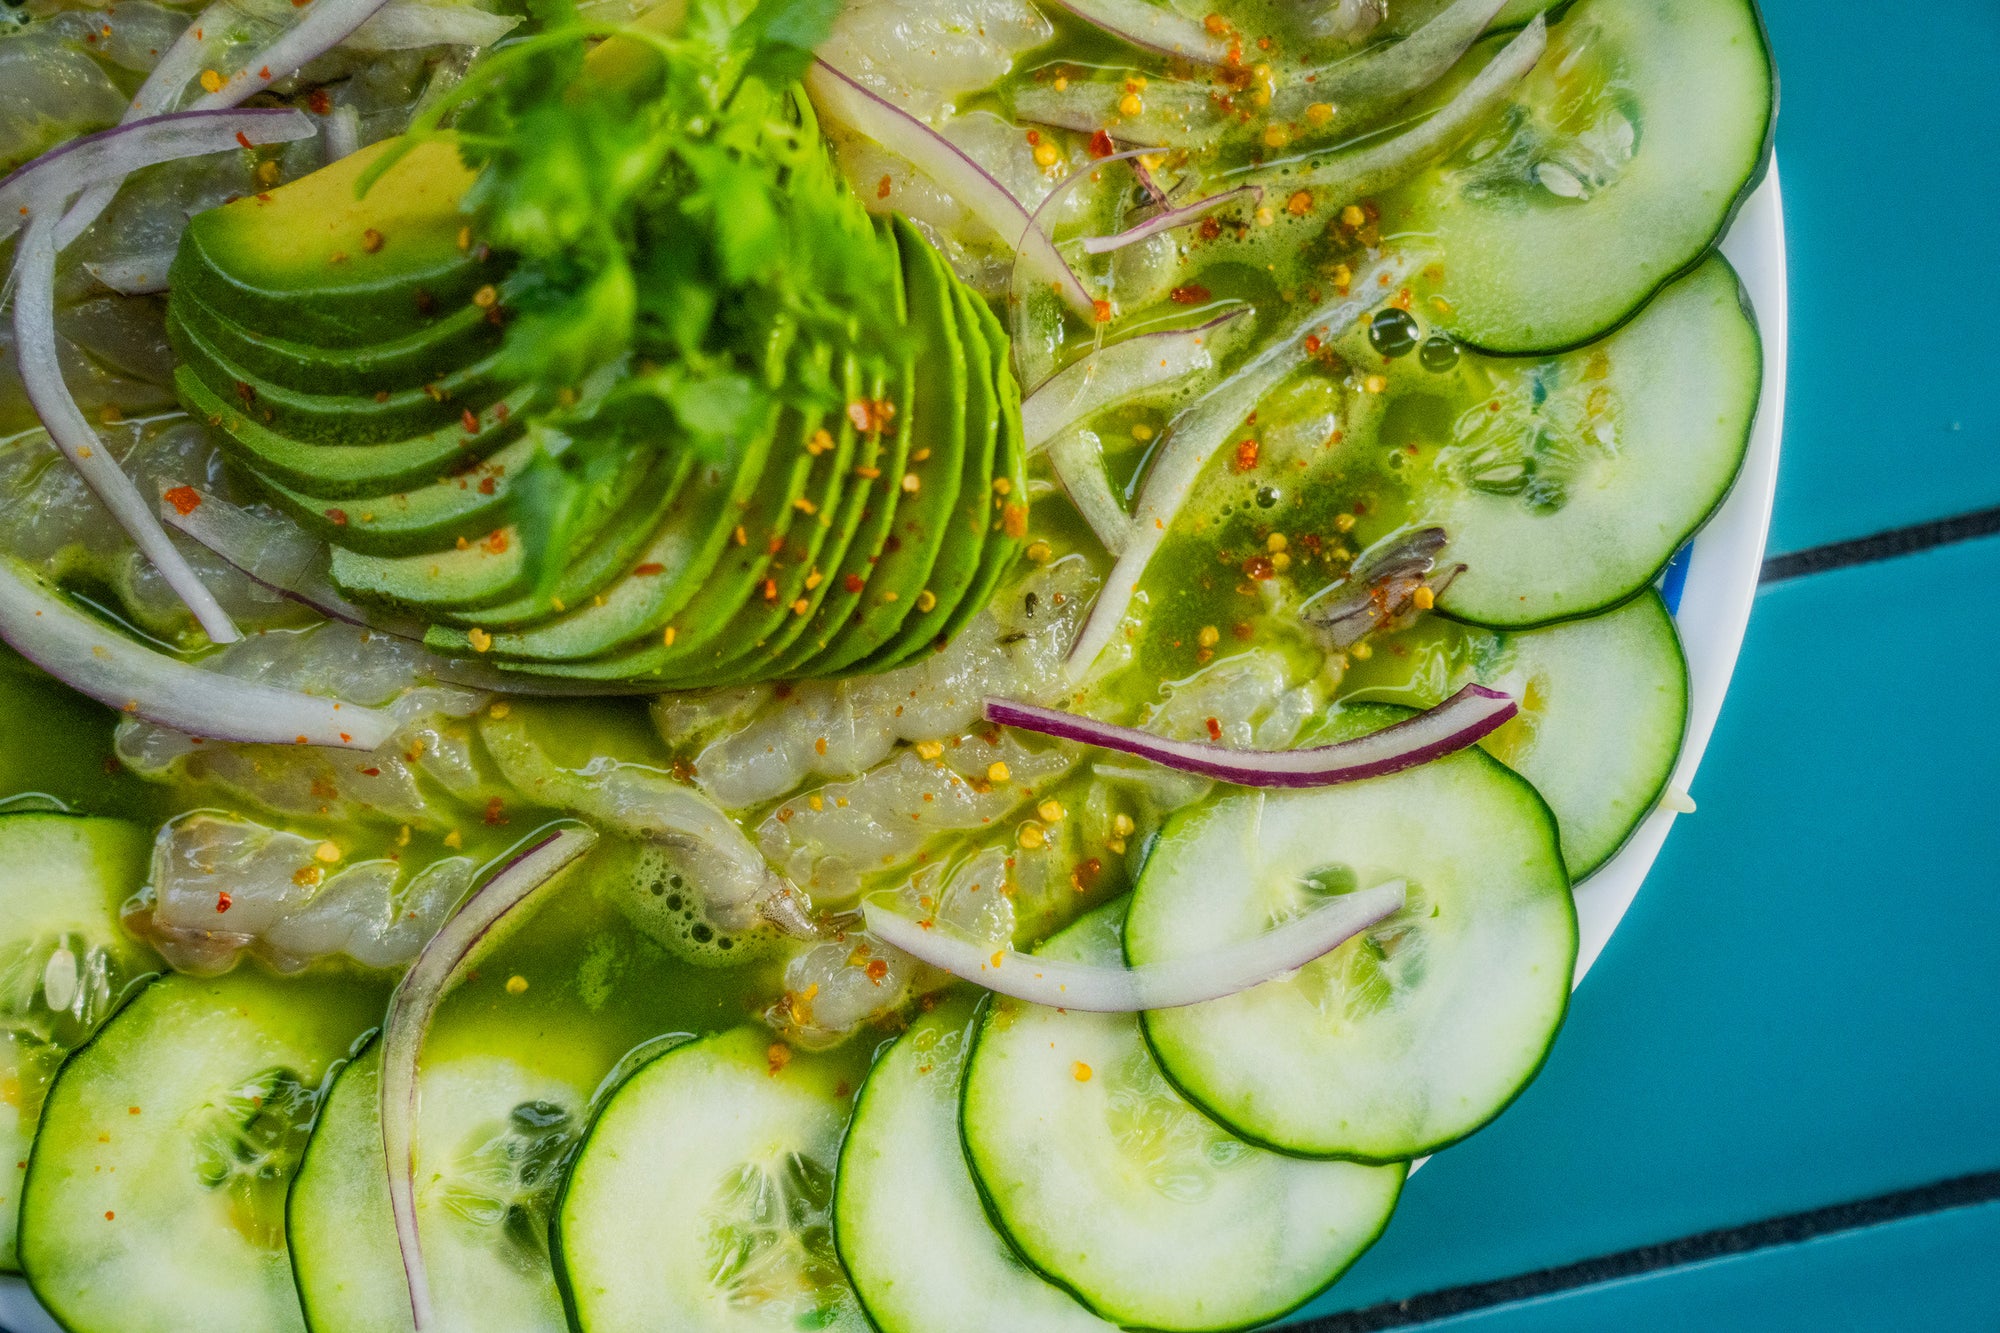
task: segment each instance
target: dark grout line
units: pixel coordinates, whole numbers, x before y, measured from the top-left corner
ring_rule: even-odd
[[[1938,1212],[2000,1200],[2000,1170],[1954,1178],[1921,1187],[1682,1238],[1523,1275],[1429,1293],[1406,1300],[1340,1313],[1289,1327],[1282,1333],[1363,1333],[1416,1326],[1435,1320],[1723,1257],[1734,1256]]]
[[[1944,519],[1895,529],[1860,538],[1774,556],[1765,561],[1759,583],[1768,584],[1855,565],[1889,559],[2000,533],[2000,506]]]

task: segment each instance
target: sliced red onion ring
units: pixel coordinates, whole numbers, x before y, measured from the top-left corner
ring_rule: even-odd
[[[358,151],[360,144],[360,127],[358,111],[351,105],[343,105],[335,108],[327,118],[324,129],[326,153],[329,162],[338,161]]]
[[[1338,63],[1313,71],[1311,79],[1289,79],[1274,100],[1272,114],[1297,118],[1311,103],[1330,103],[1335,113],[1313,131],[1322,136],[1338,132],[1404,100],[1443,77],[1485,29],[1507,0],[1457,0],[1403,39],[1370,46]]]
[[[195,110],[233,106],[336,47],[382,8],[387,0],[310,0],[299,21],[280,34],[271,44],[245,59],[243,66],[225,81],[223,87],[193,102]]]
[[[118,180],[138,169],[166,161],[235,149],[244,145],[259,146],[298,140],[314,133],[311,122],[303,113],[287,108],[172,113],[146,118],[71,140],[39,156],[0,181],[0,242],[8,238],[33,215],[59,209],[70,197],[101,183]]]
[[[228,615],[173,542],[72,397],[63,378],[58,358],[54,305],[55,257],[53,235],[60,218],[59,204],[35,215],[23,239],[15,273],[19,279],[14,312],[17,367],[26,395],[50,437],[215,643],[231,643],[242,637]]]
[[[1055,0],[1063,8],[1080,19],[1135,46],[1175,57],[1218,66],[1230,58],[1230,44],[1208,31],[1203,24],[1183,16],[1167,6],[1152,4],[1144,0]]]
[[[305,744],[371,751],[387,741],[398,725],[392,713],[209,671],[147,648],[83,612],[33,570],[11,557],[0,557],[0,636],[21,655],[76,690],[116,710],[204,739],[263,744]]]
[[[418,1229],[415,1200],[416,1138],[419,1104],[418,1065],[425,1033],[457,970],[502,919],[591,848],[597,836],[585,827],[565,827],[540,840],[514,858],[464,903],[422,950],[392,995],[384,1025],[380,1079],[380,1116],[392,1212],[416,1330],[421,1333],[436,1326],[432,1297]]]
[[[1327,745],[1280,751],[1246,751],[1209,743],[1171,740],[1140,729],[1113,725],[1070,713],[999,698],[985,700],[985,717],[994,723],[1142,757],[1179,771],[1250,787],[1296,788],[1319,787],[1383,776],[1424,764],[1474,744],[1518,714],[1517,703],[1505,693],[1470,684],[1431,709],[1363,736]]]
[[[1116,636],[1147,567],[1210,460],[1263,397],[1311,357],[1304,344],[1317,331],[1322,340],[1350,327],[1362,313],[1386,298],[1410,265],[1401,256],[1383,256],[1353,273],[1348,296],[1334,298],[1288,330],[1229,377],[1194,402],[1170,424],[1164,442],[1150,466],[1138,498],[1131,538],[1110,572],[1066,662],[1066,675],[1079,680]]]
[[[1504,104],[1518,83],[1533,69],[1546,49],[1546,22],[1539,14],[1444,106],[1409,131],[1333,155],[1321,163],[1284,179],[1287,185],[1332,191],[1339,199],[1357,199],[1399,183],[1436,158],[1454,149]]]
[[[1108,553],[1116,556],[1129,541],[1131,520],[1110,482],[1103,455],[1101,439],[1095,432],[1079,427],[1059,432],[1047,448],[1051,465],[1071,501]]]
[[[1158,234],[1190,224],[1245,196],[1253,196],[1255,200],[1262,200],[1263,188],[1247,184],[1158,214],[1122,232],[1109,236],[1088,238],[1082,243],[1085,251],[1092,254],[1110,253]]]
[[[119,122],[123,125],[171,111],[184,90],[205,65],[208,50],[233,23],[236,15],[228,0],[218,0],[188,23],[145,79]],[[62,252],[101,215],[118,193],[123,177],[93,185],[70,207],[57,234],[57,251]]]
[[[1114,342],[1075,362],[1046,380],[1022,401],[1023,439],[1030,452],[1041,449],[1066,428],[1091,416],[1213,367],[1217,341],[1225,328],[1252,310],[1243,304],[1192,328],[1144,334]]]
[[[1395,880],[1339,897],[1262,935],[1194,957],[1127,968],[1087,964],[1003,950],[940,930],[930,921],[920,921],[869,902],[863,906],[867,929],[878,939],[938,969],[992,991],[1046,1007],[1088,1012],[1124,1013],[1175,1008],[1220,999],[1296,971],[1403,908],[1407,898],[1405,881]]]
[[[829,120],[878,143],[907,159],[1017,250],[1017,262],[1025,265],[1037,281],[1051,283],[1079,315],[1094,320],[1095,301],[1044,231],[1037,227],[1019,200],[958,147],[917,118],[880,97],[821,59],[805,75],[806,85],[820,111]]]

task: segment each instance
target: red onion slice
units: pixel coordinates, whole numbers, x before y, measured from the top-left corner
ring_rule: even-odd
[[[1191,328],[1137,335],[1103,347],[1052,375],[1022,401],[1023,438],[1030,453],[1042,448],[1065,429],[1094,415],[1214,367],[1217,341],[1226,327],[1252,311],[1244,304]]]
[[[922,121],[890,103],[821,59],[805,74],[806,85],[821,113],[829,120],[878,143],[908,160],[1017,250],[1017,259],[1037,281],[1051,283],[1078,315],[1095,319],[1093,297],[1019,200],[969,156]]]
[[[54,310],[55,250],[52,238],[60,217],[58,209],[36,214],[22,240],[16,271],[19,280],[14,312],[17,366],[28,400],[53,441],[216,644],[233,642],[241,637],[231,619],[176,546],[74,400],[64,381],[58,358]]]
[[[170,269],[176,253],[173,249],[134,252],[120,259],[84,264],[83,268],[100,284],[121,295],[134,296],[156,294],[168,290]]]
[[[81,611],[37,573],[11,557],[0,557],[0,637],[27,659],[76,690],[116,710],[204,739],[267,744],[306,744],[371,751],[387,741],[399,724],[391,713],[206,670],[147,648]]]
[[[1145,0],[1055,0],[1063,8],[1080,19],[1139,48],[1217,66],[1230,59],[1231,45],[1207,30],[1205,26],[1163,5],[1150,4]]]
[[[583,827],[566,827],[554,832],[515,857],[467,900],[419,954],[391,997],[384,1028],[380,1080],[380,1115],[390,1197],[399,1249],[407,1280],[414,1326],[420,1333],[434,1326],[433,1302],[419,1235],[415,1204],[416,1136],[419,1103],[418,1062],[427,1028],[448,989],[453,974],[501,920],[592,847],[597,835]]]
[[[1397,184],[1436,158],[1454,149],[1504,104],[1518,83],[1533,69],[1546,49],[1546,22],[1539,14],[1434,115],[1394,137],[1338,153],[1288,179],[1288,185],[1331,191],[1340,199],[1357,199]]]
[[[311,136],[314,128],[305,114],[288,108],[173,113],[136,120],[114,128],[75,138],[41,155],[0,180],[0,242],[12,235],[32,215],[57,209],[73,195],[156,163],[240,148],[287,142]]]
[[[1052,1008],[1090,1012],[1126,1013],[1182,1007],[1223,998],[1299,970],[1405,906],[1406,883],[1395,880],[1337,898],[1260,936],[1200,956],[1127,968],[1092,965],[1005,950],[936,929],[934,922],[917,920],[869,902],[863,908],[868,931],[876,938],[934,967],[994,992]]]
[[[1130,539],[1131,519],[1111,484],[1103,455],[1101,438],[1093,431],[1078,427],[1058,433],[1047,449],[1052,468],[1074,506],[1107,552],[1116,557]]]
[[[383,7],[387,0],[310,0],[301,18],[270,44],[247,58],[242,67],[227,79],[221,89],[205,95],[192,104],[194,109],[229,107],[266,88],[339,45]]]
[[[1294,325],[1229,377],[1194,402],[1172,422],[1141,486],[1130,539],[1106,580],[1068,658],[1065,671],[1072,680],[1080,679],[1117,635],[1147,567],[1212,457],[1263,398],[1310,358],[1305,341],[1316,334],[1323,341],[1352,326],[1362,313],[1387,298],[1410,265],[1405,258],[1384,255],[1353,273],[1349,296],[1337,296]]]
[[[1190,224],[1247,195],[1261,201],[1263,187],[1245,185],[1163,212],[1115,235],[1089,238],[1083,242],[1084,251],[1093,254],[1110,253],[1158,234]]]
[[[1239,750],[1217,744],[1171,740],[1139,729],[1108,724],[1079,715],[994,697],[985,701],[985,718],[995,723],[1141,757],[1174,769],[1247,787],[1310,788],[1384,776],[1424,764],[1476,743],[1518,714],[1518,706],[1510,696],[1475,683],[1417,715],[1357,738],[1327,745],[1280,751]]]

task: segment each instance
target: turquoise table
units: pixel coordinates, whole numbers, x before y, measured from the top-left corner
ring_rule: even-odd
[[[2000,7],[1991,0],[1943,0],[1913,10],[1855,0],[1764,0],[1783,83],[1779,135],[1791,269],[1790,401],[1767,571],[1735,681],[1694,791],[1700,812],[1680,820],[1639,899],[1586,982],[1546,1072],[1497,1123],[1418,1172],[1385,1239],[1300,1319],[1314,1333],[1409,1327],[1479,1333],[1561,1330],[1925,1330],[2000,1330],[2000,543],[2000,350],[1982,329],[2000,303]]]

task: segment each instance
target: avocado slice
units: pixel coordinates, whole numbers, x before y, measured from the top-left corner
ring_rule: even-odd
[[[974,303],[989,344],[996,349],[993,388],[998,400],[1000,424],[995,465],[989,495],[988,523],[978,575],[936,640],[949,643],[987,605],[1013,566],[1023,546],[1026,517],[1026,452],[1022,425],[1020,388],[1010,368],[1011,342],[1001,321],[986,302],[975,297]]]
[[[776,599],[752,598],[738,614],[737,623],[717,646],[720,655],[706,668],[676,677],[676,688],[695,688],[763,677],[762,665],[805,625],[828,580],[822,561],[835,564],[853,530],[845,524],[844,497],[867,482],[852,472],[865,440],[877,434],[860,430],[846,405],[878,397],[882,383],[865,383],[859,358],[851,353],[843,358],[842,403],[818,419],[819,427],[809,439],[818,451],[805,498],[813,507],[797,514],[774,569],[768,576],[776,583]]]
[[[569,607],[582,605],[628,570],[696,469],[692,455],[682,450],[670,455],[653,452],[653,458],[630,469],[644,478],[627,504],[588,545],[577,551],[553,586],[545,593],[532,590],[516,598],[476,611],[443,613],[441,621],[466,627],[479,626],[491,629],[513,629],[546,621]]]
[[[966,438],[967,364],[953,294],[957,282],[933,247],[900,216],[894,229],[905,263],[911,331],[915,344],[912,400],[901,433],[906,453],[897,477],[896,502],[852,614],[821,653],[796,667],[799,675],[840,675],[892,638],[912,611],[939,551],[959,489]],[[920,489],[908,493],[900,488],[904,476],[916,476]]]
[[[464,547],[397,557],[365,555],[339,547],[334,548],[330,573],[336,584],[350,596],[385,603],[427,616],[442,607],[460,608],[499,601],[520,591],[530,575],[530,566],[517,533],[510,527],[500,529],[481,542],[470,542]]]
[[[468,303],[424,328],[383,343],[352,349],[324,348],[246,329],[194,296],[177,292],[169,307],[172,320],[187,327],[226,360],[279,387],[304,392],[372,396],[380,390],[394,391],[431,383],[490,354],[499,344],[502,332],[486,310]]]
[[[691,484],[683,488],[627,573],[583,605],[544,623],[493,635],[492,656],[554,662],[592,657],[640,639],[662,634],[667,623],[698,593],[727,551],[742,551],[749,540],[746,528],[742,545],[733,539],[757,493],[781,421],[775,409],[741,449],[733,469],[698,463]],[[469,644],[469,635],[438,626],[426,637],[435,649],[463,654]]]
[[[171,276],[175,294],[184,292],[253,330],[283,330],[287,336],[327,347],[357,348],[393,341],[467,304],[479,287],[500,281],[506,267],[470,245],[459,203],[475,176],[462,162],[455,137],[446,134],[413,146],[361,196],[356,193],[360,178],[399,142],[379,142],[280,188],[244,198],[194,216],[185,231]]]
[[[281,387],[226,359],[190,325],[177,321],[169,324],[169,334],[184,368],[194,371],[215,395],[235,396],[245,413],[277,431],[308,443],[353,446],[393,442],[461,420],[467,409],[477,413],[504,396],[507,386],[495,374],[498,352],[444,376],[436,382],[368,396],[324,394]]]
[[[187,366],[176,369],[175,386],[188,411],[220,430],[226,450],[263,480],[304,489],[329,498],[376,495],[435,480],[495,451],[519,434],[524,416],[535,400],[535,390],[520,389],[476,417],[475,430],[468,433],[462,421],[394,443],[371,445],[309,444],[282,434],[247,416],[240,403],[217,395]]]
[[[509,520],[511,480],[525,468],[538,450],[551,447],[539,431],[531,430],[497,452],[427,486],[396,493],[339,500],[265,482],[270,497],[306,528],[331,544],[364,554],[407,555],[451,545],[457,537],[475,538],[491,532]]]
[[[933,642],[973,583],[979,570],[987,527],[985,514],[1000,425],[993,349],[976,314],[977,299],[961,284],[952,284],[952,294],[968,374],[965,405],[966,439],[960,484],[944,523],[944,534],[932,566],[919,586],[902,592],[916,603],[894,637],[852,668],[863,671],[883,670],[898,664]]]

